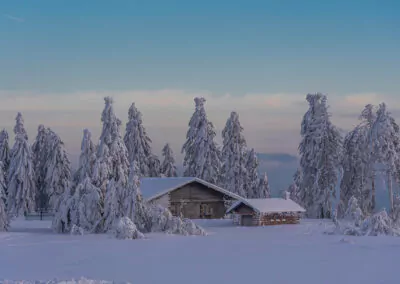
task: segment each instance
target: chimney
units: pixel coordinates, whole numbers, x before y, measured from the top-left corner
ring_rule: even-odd
[[[288,200],[290,199],[290,192],[286,191],[285,192],[285,199]]]

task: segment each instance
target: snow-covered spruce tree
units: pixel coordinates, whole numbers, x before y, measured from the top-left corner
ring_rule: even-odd
[[[47,162],[48,156],[48,150],[49,148],[47,144],[48,140],[49,129],[42,125],[38,125],[38,132],[32,147],[33,162],[35,174],[36,194],[36,203],[38,208],[45,208],[48,203],[48,197],[46,193],[46,184],[45,186],[46,170],[45,163]]]
[[[212,123],[208,121],[208,128],[207,126],[208,134],[208,138],[206,148],[208,150],[203,152],[205,155],[205,164],[203,165],[203,169],[201,177],[204,180],[213,184],[218,184],[220,180],[221,164],[221,151],[219,145],[215,142],[216,132],[214,127]]]
[[[102,194],[99,188],[93,185],[89,177],[87,177],[77,186],[76,191],[81,197],[78,204],[78,224],[73,224],[78,226],[87,232],[92,233],[102,233],[104,230],[104,225],[103,210],[104,206],[103,201]]]
[[[162,152],[162,154],[164,158],[164,159],[161,166],[161,174],[166,177],[177,177],[177,169],[175,165],[175,160],[173,152],[168,143],[163,147]]]
[[[90,178],[88,176],[77,185],[73,187],[67,192],[65,192],[56,211],[55,217],[53,219],[52,227],[55,232],[62,233],[71,233],[74,227],[77,231],[81,231],[92,233],[96,233],[103,232],[103,209],[104,207],[102,194],[99,188],[93,185]]]
[[[399,128],[394,119],[387,110],[385,103],[381,103],[378,108],[376,114],[376,119],[371,129],[370,138],[369,136],[370,143],[369,147],[373,154],[372,159],[374,171],[380,171],[386,181],[387,187],[389,193],[390,207],[391,212],[393,209],[393,198],[394,200],[392,185],[394,179],[399,176],[398,167],[400,163],[400,146],[399,148],[400,138]]]
[[[349,203],[350,198],[354,197],[358,200],[360,207],[364,213],[370,213],[372,208],[371,198],[370,179],[373,175],[371,171],[372,169],[370,163],[371,154],[368,149],[368,131],[366,127],[360,125],[347,134],[344,140],[343,168],[344,172],[340,188],[340,202],[338,210],[338,215],[340,219],[346,211],[346,207]]]
[[[104,216],[103,214],[104,222],[104,231],[106,232],[113,229],[114,225],[116,221],[124,216],[123,199],[121,195],[124,191],[122,191],[120,187],[117,186],[115,181],[112,178],[108,183],[105,197],[104,202]]]
[[[124,188],[127,183],[129,167],[128,152],[120,133],[120,129],[121,121],[116,116],[114,112],[112,98],[106,96],[105,101],[105,107],[102,113],[101,122],[102,120],[103,125],[97,152],[97,157],[92,178],[95,185],[100,188],[103,194],[105,195],[108,181],[112,179],[116,182],[116,186]]]
[[[143,200],[142,195],[140,189],[140,170],[136,162],[134,162],[131,167],[130,171],[128,187],[126,191],[125,204],[125,208],[126,216],[132,220],[140,231],[144,233],[150,232],[152,229],[152,213],[151,208],[149,204]]]
[[[124,137],[124,141],[127,149],[130,163],[136,162],[140,170],[140,174],[143,176],[159,176],[159,162],[158,158],[154,155],[152,153],[151,145],[152,141],[148,136],[145,127],[143,126],[142,115],[140,111],[136,108],[135,103],[132,103],[128,113],[128,121],[126,125],[126,132]]]
[[[301,132],[302,140],[299,146],[299,152],[301,156],[300,163],[300,169],[302,173],[302,180],[300,184],[299,191],[301,204],[306,208],[308,217],[313,218],[331,218],[332,214],[332,202],[336,195],[336,185],[339,178],[342,153],[342,138],[340,133],[330,120],[330,115],[328,112],[327,99],[325,95],[319,93],[315,94],[308,94],[306,98],[309,104],[309,109],[304,116],[302,121]]]
[[[88,129],[84,129],[83,134],[81,145],[81,153],[79,157],[79,161],[78,168],[74,175],[74,184],[78,184],[82,181],[87,177],[91,178],[93,173],[93,169],[96,159],[96,148],[94,144],[91,139],[91,133]]]
[[[259,179],[258,196],[254,198],[270,198],[271,196],[270,190],[267,173],[264,173],[264,176]]]
[[[79,204],[83,195],[87,190],[84,189],[89,187],[88,181],[90,183],[96,158],[95,147],[91,139],[91,133],[85,128],[81,146],[81,155],[80,153],[78,168],[74,175],[73,181],[70,183],[70,187],[66,190],[62,196],[55,213],[54,223],[53,223],[55,231],[60,232],[68,232],[72,230],[72,226],[79,228],[80,224],[79,215]],[[94,186],[93,184],[90,188]]]
[[[28,142],[28,137],[24,127],[24,121],[21,113],[18,113],[16,119],[16,124],[14,128],[15,138],[15,142],[11,152],[9,172],[8,175],[8,183],[7,208],[10,216],[17,216],[22,214],[31,212],[35,210],[35,197],[36,189],[34,177],[35,176],[32,161],[32,154],[30,146]]]
[[[149,171],[150,169],[149,176],[152,177],[160,177],[161,175],[161,163],[159,159],[156,155],[152,154],[149,158],[148,160],[149,162]]]
[[[110,97],[105,97],[105,108],[102,114],[103,127],[97,152],[97,158],[94,169],[92,179],[95,186],[99,188],[101,193],[100,200],[103,205],[104,215],[104,225],[102,229],[106,231],[110,229],[114,220],[112,220],[113,216],[118,218],[123,216],[122,207],[122,199],[125,195],[128,179],[129,165],[127,149],[120,134],[120,128],[121,122],[116,116],[113,109],[112,100]]]
[[[214,184],[217,184],[220,178],[221,160],[221,155],[218,146],[214,140],[216,135],[214,127],[212,123],[208,121],[204,107],[205,99],[197,97],[194,99],[195,103],[195,111],[190,120],[189,125],[189,130],[187,131],[186,140],[182,148],[182,153],[185,153],[183,165],[184,167],[184,176],[191,177],[197,177]]]
[[[259,164],[257,154],[253,148],[247,152],[246,162],[247,176],[247,177],[245,185],[245,195],[242,197],[249,198],[258,198],[259,194],[259,188],[260,190],[259,183],[258,166]]]
[[[222,132],[223,143],[222,154],[221,184],[226,189],[241,196],[249,196],[246,191],[247,175],[246,165],[247,159],[247,146],[245,138],[243,134],[243,128],[240,123],[239,116],[236,112],[232,112],[226,123],[225,127]]]
[[[115,115],[112,104],[113,102],[110,97],[105,97],[105,106],[101,118],[103,125],[91,179],[86,171],[86,177],[74,189],[74,186],[65,194],[61,203],[60,214],[53,223],[53,228],[59,232],[68,232],[74,225],[80,227],[89,232],[100,233],[107,231],[113,224],[112,216],[122,217],[123,213],[113,210],[119,210],[123,194],[126,188],[129,168],[128,156],[126,148],[120,133],[120,128],[121,122]],[[88,155],[81,161],[91,161],[90,154],[91,150],[87,150],[87,147],[92,148],[91,143],[87,141],[88,136],[85,136],[83,144],[85,145],[82,150],[87,152],[82,153],[83,156]],[[85,169],[90,172],[90,166]],[[75,216],[73,221],[71,216]],[[75,212],[78,207],[78,213]],[[82,168],[83,164],[79,166]]]
[[[6,185],[4,173],[3,168],[3,164],[0,160],[0,232],[3,231],[7,231],[9,226],[9,219],[6,208],[6,195],[5,191]]]
[[[301,203],[300,197],[299,186],[300,188],[300,183],[302,179],[301,173],[300,169],[297,169],[293,177],[293,182],[289,187],[287,191],[290,195],[290,199],[297,203]]]
[[[46,141],[47,153],[47,158],[44,166],[46,174],[44,181],[45,187],[45,195],[47,198],[44,203],[41,207],[53,209],[57,209],[59,205],[60,199],[69,188],[71,183],[71,175],[70,162],[63,142],[59,136],[54,132],[48,128],[47,143]]]
[[[6,182],[7,180],[7,175],[9,167],[10,161],[10,154],[9,141],[9,137],[8,133],[4,128],[0,133],[0,162],[4,163],[3,164],[3,170],[5,177]],[[6,192],[6,187],[5,190]]]

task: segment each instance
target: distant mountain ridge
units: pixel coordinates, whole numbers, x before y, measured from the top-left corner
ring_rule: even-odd
[[[259,153],[257,154],[259,161],[266,161],[288,163],[297,162],[298,160],[299,159],[295,156],[290,154],[284,153]]]

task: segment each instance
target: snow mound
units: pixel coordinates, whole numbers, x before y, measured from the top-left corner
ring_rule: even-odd
[[[345,243],[352,244],[356,243],[352,240],[347,238],[342,238],[340,241],[340,243]]]
[[[387,213],[385,209],[369,217],[364,217],[362,211],[358,205],[358,201],[355,197],[351,197],[349,201],[347,210],[342,220],[337,220],[335,214],[333,221],[335,225],[331,230],[325,233],[332,234],[344,235],[359,236],[378,236],[382,235],[391,236],[400,236],[400,229],[392,219]]]
[[[72,225],[71,231],[70,234],[73,235],[84,235],[84,231],[83,228],[80,227],[75,225]]]
[[[364,221],[363,226],[364,235],[371,236],[387,235],[392,236],[400,236],[400,232],[399,228],[395,227],[393,223],[391,218],[387,214],[386,210],[382,210],[382,211],[375,214],[369,218],[368,218]]]
[[[118,220],[116,224],[113,232],[115,237],[118,239],[143,239],[144,235],[138,230],[136,226],[132,221],[132,220],[127,217],[123,217]]]
[[[342,220],[338,220],[335,213],[333,216],[334,227],[324,232],[330,234],[346,235],[357,236],[378,236],[382,235],[391,236],[400,236],[400,228],[397,221],[396,223],[387,213],[385,209],[369,217],[365,217],[360,207],[358,201],[355,197],[351,197],[348,203],[348,208],[346,211]]]
[[[182,219],[178,217],[174,217],[169,210],[161,206],[154,206],[152,209],[152,232],[165,232],[171,234],[178,234],[187,236],[190,235],[199,235],[203,236],[207,235],[206,231],[192,221],[188,219]]]

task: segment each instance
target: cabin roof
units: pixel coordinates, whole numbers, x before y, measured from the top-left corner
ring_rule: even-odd
[[[254,210],[259,213],[274,213],[297,212],[305,212],[306,210],[302,207],[290,199],[276,198],[267,198],[263,199],[243,199],[236,202],[228,209],[226,213],[229,213],[235,209],[242,204],[246,205]]]
[[[152,200],[184,186],[188,184],[196,182],[201,184],[216,191],[220,192],[234,199],[239,200],[243,199],[242,197],[222,188],[198,178],[194,177],[159,177],[147,178],[145,177],[140,179],[140,187],[142,195],[148,202]]]

